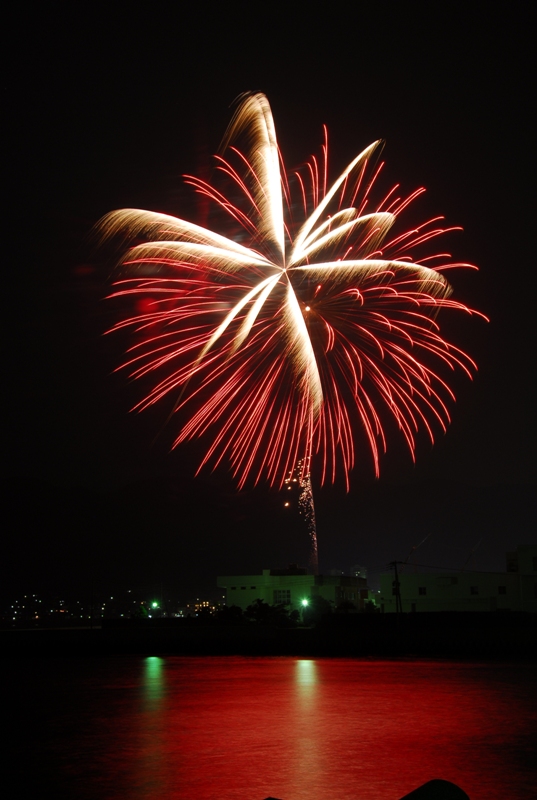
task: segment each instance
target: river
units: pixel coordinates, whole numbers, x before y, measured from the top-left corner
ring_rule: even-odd
[[[6,746],[7,774],[17,788],[8,797],[52,796],[80,800],[127,798],[131,800],[262,800],[270,796],[284,800],[396,800],[433,777],[455,782],[474,800],[527,800],[535,792],[537,753],[537,670],[529,663],[453,663],[442,661],[216,657],[125,657],[3,659],[3,705],[9,709]]]

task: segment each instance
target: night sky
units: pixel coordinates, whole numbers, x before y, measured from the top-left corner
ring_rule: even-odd
[[[95,581],[104,587],[152,587],[160,583],[186,601],[193,592],[214,588],[216,576],[307,561],[307,538],[299,520],[283,510],[283,495],[262,485],[239,494],[225,469],[194,478],[200,451],[195,443],[169,453],[174,430],[163,429],[166,407],[138,415],[128,414],[140,391],[113,369],[121,362],[124,341],[103,334],[115,320],[113,307],[104,299],[109,289],[110,265],[91,239],[91,228],[105,212],[122,207],[148,208],[199,221],[200,202],[180,177],[187,172],[205,176],[230,118],[232,101],[244,90],[263,90],[272,105],[280,146],[288,168],[302,163],[322,143],[322,123],[329,125],[332,177],[372,140],[385,139],[386,174],[405,189],[428,188],[420,207],[423,217],[444,214],[449,224],[464,226],[447,244],[456,258],[479,265],[480,271],[451,274],[456,298],[485,313],[492,320],[446,320],[445,334],[475,358],[480,368],[474,382],[456,378],[452,425],[433,447],[421,440],[415,467],[396,442],[385,460],[380,481],[374,481],[368,457],[354,471],[349,495],[342,486],[315,490],[321,569],[348,569],[355,564],[367,565],[373,577],[392,559],[405,559],[416,545],[413,563],[441,567],[503,570],[505,550],[536,541],[535,526],[534,252],[531,120],[535,93],[531,21],[522,4],[510,4],[508,16],[489,8],[484,16],[437,5],[417,16],[399,4],[374,10],[328,3],[312,18],[312,4],[289,4],[289,17],[265,5],[252,15],[247,3],[213,5],[152,3],[135,12],[129,4],[47,4],[16,22],[9,34],[16,54],[3,75],[7,184],[7,257],[4,261],[5,357],[5,550],[1,568],[4,593],[52,590],[68,593]]]

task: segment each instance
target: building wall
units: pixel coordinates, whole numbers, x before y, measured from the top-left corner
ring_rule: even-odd
[[[302,600],[317,596],[324,598],[336,607],[343,602],[352,602],[358,608],[363,607],[366,584],[364,578],[344,576],[323,576],[304,574],[271,574],[271,570],[263,570],[262,574],[245,576],[222,576],[217,579],[218,587],[226,590],[226,602],[228,606],[235,605],[244,610],[259,598],[270,605],[281,603],[293,610],[302,608]]]
[[[405,571],[399,574],[400,592],[403,612],[420,611],[487,611],[504,610],[537,612],[537,548],[529,546],[520,546],[516,552],[507,554],[507,571],[502,573],[467,572],[432,574],[434,573],[416,573]],[[394,573],[381,575],[380,605],[384,612],[396,612],[396,597],[394,589]]]
[[[309,575],[299,575],[277,576],[270,575],[270,570],[263,570],[262,574],[243,576],[224,576],[217,579],[218,587],[226,590],[226,604],[230,606],[234,605],[240,607],[243,611],[259,598],[270,605],[282,602],[292,608],[299,608],[302,599],[311,597],[311,589],[315,576]]]

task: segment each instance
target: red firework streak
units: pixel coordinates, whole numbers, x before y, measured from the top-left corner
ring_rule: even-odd
[[[440,309],[477,314],[453,299],[444,274],[447,269],[472,265],[452,262],[447,253],[415,255],[446,231],[439,216],[402,233],[396,233],[398,217],[424,190],[401,197],[397,185],[378,202],[372,199],[382,164],[375,159],[381,143],[375,142],[358,155],[330,187],[328,183],[326,130],[321,160],[312,157],[305,167],[287,176],[279,153],[270,106],[263,94],[242,95],[225,137],[216,173],[227,189],[188,175],[186,181],[228,215],[227,236],[183,220],[158,213],[129,209],[112,212],[99,223],[102,237],[127,236],[136,243],[124,254],[112,297],[139,299],[136,312],[116,324],[113,330],[130,329],[134,342],[122,367],[134,378],[150,376],[152,388],[135,408],[144,409],[170,395],[175,401],[173,412],[181,424],[173,446],[192,438],[203,438],[208,444],[200,467],[228,462],[240,487],[263,480],[280,487],[296,464],[318,464],[321,484],[342,474],[348,486],[358,447],[369,452],[378,476],[380,455],[386,450],[385,421],[394,420],[414,459],[417,431],[424,429],[431,439],[449,423],[448,406],[455,396],[443,376],[458,368],[470,376],[476,367],[470,357],[442,337],[437,319]]]

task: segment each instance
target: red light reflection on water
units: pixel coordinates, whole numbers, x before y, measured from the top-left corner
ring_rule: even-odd
[[[462,787],[472,800],[524,800],[534,795],[534,764],[537,757],[537,674],[533,665],[277,658],[173,658],[106,658],[57,662],[45,659],[14,663],[6,679],[19,733],[9,738],[7,763],[25,764],[17,774],[21,796],[36,796],[23,788],[47,787],[55,796],[91,800],[126,798],[130,800],[261,800],[269,796],[290,800],[396,800],[434,777],[452,781]]]
[[[146,660],[138,726],[135,736],[138,745],[131,751],[133,771],[129,797],[259,800],[270,795],[288,800],[395,800],[429,779],[440,778],[458,783],[473,800],[515,799],[518,780],[522,797],[530,796],[530,772],[524,777],[517,762],[518,746],[537,728],[527,704],[509,681],[498,681],[497,667],[426,662],[365,662],[346,660],[258,659],[234,658],[226,659]]]

